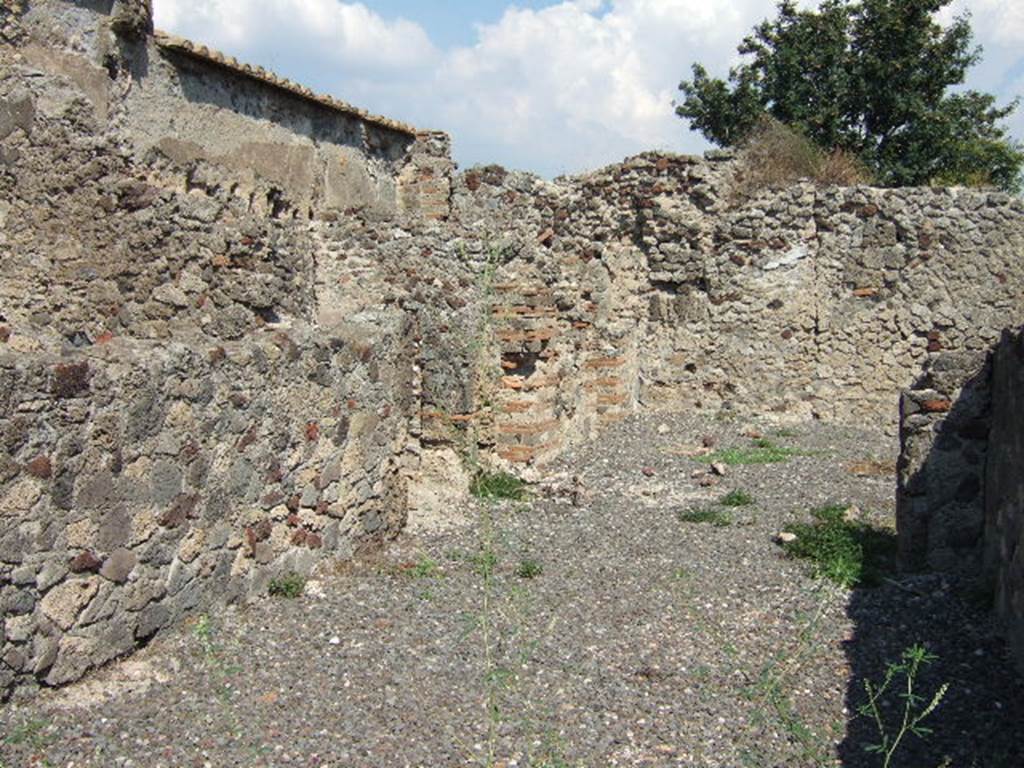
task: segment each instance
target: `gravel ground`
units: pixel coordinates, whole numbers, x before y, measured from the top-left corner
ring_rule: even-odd
[[[1024,766],[1024,685],[1012,672],[986,615],[939,576],[898,576],[876,589],[844,590],[809,576],[805,565],[785,558],[773,538],[789,522],[806,519],[808,510],[832,501],[855,505],[865,520],[892,529],[894,445],[864,432],[812,424],[781,434],[764,431],[773,441],[802,451],[778,464],[731,466],[718,478],[690,455],[706,439],[719,447],[750,446],[751,425],[650,416],[620,425],[554,467],[528,503],[470,503],[463,511],[467,524],[406,536],[382,554],[326,568],[300,599],[269,598],[243,608],[220,609],[161,636],[140,653],[73,686],[0,711],[0,766],[135,766],[141,768],[201,766],[547,766],[881,766],[881,759],[863,750],[876,739],[870,721],[852,715],[863,699],[863,678],[878,679],[905,646],[921,641],[940,657],[919,683],[926,694],[948,681],[949,692],[930,722],[936,732],[925,740],[911,738],[893,763],[908,768]],[[727,526],[681,522],[679,512],[706,506],[733,489],[749,492],[755,503],[731,511]]]

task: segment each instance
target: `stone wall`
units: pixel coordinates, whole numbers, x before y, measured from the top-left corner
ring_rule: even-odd
[[[818,189],[808,184],[766,191],[752,198],[735,198],[730,183],[736,165],[720,154],[705,160],[651,154],[577,178],[548,183],[495,168],[472,169],[457,179],[452,215],[460,222],[485,221],[493,238],[514,237],[534,254],[535,290],[559,308],[543,319],[529,303],[519,302],[522,333],[542,333],[574,346],[578,353],[559,351],[561,388],[590,387],[602,404],[717,412],[758,413],[784,420],[817,418],[896,429],[895,393],[912,384],[927,360],[945,351],[979,352],[992,344],[1007,319],[1024,320],[1024,206],[1018,198],[976,190],[836,188]],[[558,408],[562,424],[573,422],[582,398],[571,398],[572,405]],[[605,366],[607,375],[583,381],[588,366]],[[587,360],[577,351],[600,349],[605,362]],[[538,369],[536,387],[552,384]]]
[[[898,465],[897,519],[899,531],[901,559],[905,566],[913,570],[930,569],[958,572],[969,577],[977,577],[981,570],[981,543],[984,533],[984,505],[983,490],[991,420],[990,367],[989,355],[987,351],[976,353],[946,353],[933,358],[912,388],[905,391],[900,398],[900,432],[901,450]]]
[[[4,688],[13,675],[27,674],[49,685],[64,683],[129,650],[181,615],[220,599],[238,599],[265,591],[268,580],[292,571],[308,572],[321,550],[344,555],[356,542],[398,531],[405,520],[398,460],[404,447],[407,403],[395,402],[395,393],[408,391],[401,322],[335,328],[330,335],[299,328],[266,332],[214,347],[206,340],[158,344],[119,339],[63,355],[0,352],[0,429],[5,443],[0,476],[0,557],[4,574]]]
[[[721,152],[702,159],[648,153],[582,176],[550,182],[490,165],[453,176],[448,137],[379,118],[183,40],[150,35],[145,2],[36,0],[0,10],[0,253],[5,267],[0,286],[0,601],[4,608],[0,683],[61,684],[115,657],[191,610],[264,591],[269,578],[392,536],[431,503],[443,511],[479,464],[510,468],[530,478],[563,450],[642,407],[798,420],[814,417],[895,428],[894,393],[931,371],[904,400],[908,456],[958,456],[969,446],[977,463],[925,472],[906,488],[903,520],[934,531],[922,559],[946,563],[979,556],[983,511],[972,494],[983,480],[985,388],[965,398],[962,372],[1009,321],[1024,322],[1024,208],[1019,200],[985,191],[826,189],[800,184],[741,198],[732,189],[737,163]],[[947,510],[936,517],[920,512],[938,498]]]
[[[1006,332],[994,355],[992,385],[992,428],[990,434],[984,486],[985,512],[985,571],[995,588],[995,604],[997,612],[1006,624],[1012,652],[1020,669],[1024,671],[1024,470],[1024,341],[1024,331]]]
[[[950,573],[994,592],[996,611],[1006,624],[1013,654],[1024,670],[1024,474],[1024,413],[1021,406],[1021,393],[1024,389],[1024,332],[1007,330],[993,350],[971,355],[943,355],[934,360],[920,382],[901,399],[901,448],[897,516],[901,554],[908,568],[927,568]]]
[[[265,167],[244,172],[213,157],[176,158],[147,148],[133,125],[124,72],[89,69],[90,58],[109,34],[99,21],[120,19],[123,8],[112,3],[40,4],[5,10],[0,58],[0,320],[0,535],[0,697],[15,683],[58,685],[123,654],[190,611],[264,592],[269,580],[293,570],[307,574],[317,560],[397,535],[405,523],[416,354],[415,326],[407,312],[387,303],[318,323],[316,233]],[[443,148],[433,136],[408,139],[412,150],[395,175]],[[326,204],[315,213],[322,218],[340,215]],[[153,46],[145,36],[119,44]],[[249,133],[262,130],[254,117]]]
[[[324,212],[366,209],[387,215],[401,208],[437,210],[437,197],[444,194],[452,168],[446,142],[434,134],[365,111],[186,40],[162,34],[150,37],[148,3],[128,2],[69,3],[65,0],[34,0],[27,5],[20,22],[27,36],[20,53],[26,63],[50,73],[70,78],[88,98],[97,122],[117,129],[139,158],[156,153],[183,167],[200,160],[232,172],[231,194],[276,217],[312,218]]]

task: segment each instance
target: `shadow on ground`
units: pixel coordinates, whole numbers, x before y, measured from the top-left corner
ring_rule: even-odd
[[[905,488],[911,513],[900,519],[906,535],[900,543],[902,559],[916,569],[925,567],[930,547],[943,547],[952,561],[964,566],[959,576],[894,574],[875,589],[854,589],[846,612],[855,625],[854,634],[844,645],[851,672],[845,703],[851,719],[840,750],[841,764],[849,768],[885,766],[885,756],[865,751],[868,746],[883,742],[877,725],[868,717],[854,716],[867,700],[864,681],[882,682],[889,664],[900,662],[904,650],[922,644],[937,659],[923,668],[913,691],[922,697],[916,710],[925,708],[942,685],[949,684],[947,693],[935,711],[922,724],[932,731],[920,737],[908,733],[895,752],[889,765],[895,768],[1018,768],[1024,764],[1024,679],[1016,672],[996,626],[990,590],[981,587],[980,548],[983,520],[977,477],[984,471],[988,418],[987,370],[982,371],[957,386],[959,397],[939,423],[929,422],[925,428],[936,436],[919,468],[908,477]],[[904,712],[905,677],[897,672],[881,713],[891,739],[898,735]],[[954,391],[940,369],[926,373],[917,384],[923,389]]]
[[[972,768],[1014,768],[1024,765],[1024,683],[1014,670],[1002,641],[996,636],[989,608],[934,574],[909,578],[874,589],[854,590],[847,611],[856,626],[854,635],[844,646],[852,670],[847,695],[847,708],[852,716],[867,700],[863,680],[882,681],[888,664],[899,661],[903,650],[920,643],[939,658],[924,668],[914,688],[927,701],[946,682],[949,690],[937,709],[923,724],[934,731],[922,739],[909,734],[893,757],[892,768]],[[868,717],[853,717],[840,750],[842,765],[853,768],[883,765],[883,758],[864,749],[881,741],[876,725]],[[882,711],[890,734],[897,735],[903,712],[902,687],[905,678],[898,674],[893,683],[895,690]]]

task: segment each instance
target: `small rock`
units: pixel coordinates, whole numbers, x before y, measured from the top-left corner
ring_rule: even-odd
[[[660,435],[666,435],[670,433],[672,429],[668,425],[663,423],[657,427],[657,433]]]
[[[125,583],[135,566],[137,561],[135,554],[126,549],[118,549],[111,554],[104,563],[100,571],[100,575],[112,582],[121,584]]]
[[[861,517],[861,511],[856,505],[852,505],[844,511],[843,517],[846,522],[855,522]]]
[[[304,590],[304,594],[321,599],[327,596],[326,595],[322,582],[311,579],[305,583]]]
[[[718,478],[711,476],[707,475],[700,479],[699,485],[706,488],[708,487],[712,487],[718,484]]]
[[[713,474],[723,478],[727,473],[727,466],[723,463],[718,462],[710,464],[710,469]]]
[[[702,445],[706,448],[714,448],[717,444],[717,439],[712,435],[705,435],[702,439]]]
[[[778,542],[784,544],[791,543],[795,542],[798,538],[796,534],[789,532],[781,532],[776,537]]]
[[[651,467],[645,467],[641,470],[643,474],[648,477],[651,477],[655,475],[655,470]]]
[[[89,573],[95,573],[99,571],[102,565],[102,561],[91,551],[87,551],[78,555],[72,559],[69,565],[71,572],[76,574]]]
[[[341,641],[340,637],[336,636],[335,636],[331,638],[330,637],[329,644],[334,645],[340,645]]]

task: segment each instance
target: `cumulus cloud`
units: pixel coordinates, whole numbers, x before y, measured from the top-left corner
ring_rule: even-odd
[[[419,24],[401,19],[386,19],[366,5],[335,0],[156,0],[157,24],[171,31],[197,39],[373,110],[429,128],[439,128],[454,134],[456,156],[463,164],[494,161],[551,175],[593,168],[649,148],[699,152],[707,145],[673,114],[679,79],[689,74],[690,63],[698,60],[720,75],[735,61],[735,46],[757,21],[774,15],[775,0],[734,0],[728,4],[694,0],[555,0],[541,9],[521,9],[512,2],[497,22],[478,26],[472,44],[441,51]],[[1024,40],[1024,4],[1002,0],[955,0],[955,10],[971,10],[978,39],[986,45],[986,59],[970,84],[1008,99],[1024,74],[1020,43]],[[1016,115],[1012,126],[1024,137],[1024,116]]]
[[[956,0],[945,9],[946,19],[965,13],[969,14],[976,42],[981,44],[983,49],[982,61],[968,74],[967,86],[979,90],[996,94],[1001,105],[1007,103],[1018,96],[1024,96],[1024,5],[1016,0]],[[1011,132],[1018,140],[1024,140],[1024,108],[1019,108],[1006,120]]]
[[[742,25],[742,4],[733,4],[727,11],[713,13],[706,2],[691,0],[617,0],[609,4],[593,0],[577,0],[538,10],[509,9],[498,23],[480,27],[476,45],[450,53],[442,69],[443,82],[468,95],[461,105],[451,101],[463,115],[472,110],[510,146],[529,141],[547,167],[591,165],[611,160],[608,151],[620,154],[653,147],[680,147],[683,143],[685,128],[673,115],[673,99],[688,56],[709,54],[718,40],[724,45],[729,30]]]
[[[439,55],[422,26],[403,19],[386,20],[361,3],[345,3],[334,0],[233,0],[156,0],[154,9],[156,26],[232,52],[254,53],[270,59],[279,59],[288,66],[298,65],[311,69],[330,68],[340,75],[339,65],[355,67],[360,71],[373,70],[398,71],[430,65]]]
[[[990,44],[1009,45],[1024,43],[1024,4],[1010,0],[955,0],[944,12],[944,18],[948,19],[966,12],[971,15],[972,26],[976,34]]]

